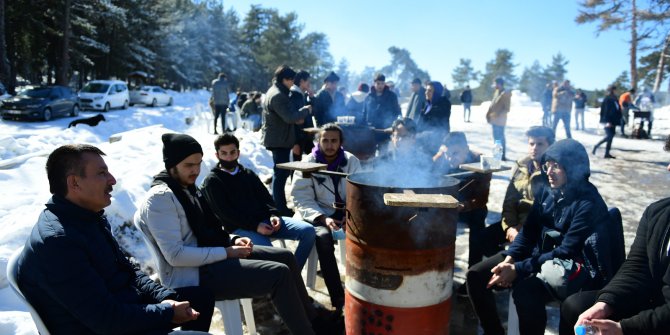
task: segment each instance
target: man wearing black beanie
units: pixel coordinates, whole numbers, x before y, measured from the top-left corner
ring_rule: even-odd
[[[330,334],[333,325],[323,317],[318,317],[315,308],[311,303],[292,252],[284,249],[253,245],[249,238],[229,235],[215,216],[195,183],[200,171],[203,154],[200,144],[190,136],[182,134],[164,134],[162,138],[163,144],[163,159],[166,169],[155,176],[150,190],[135,215],[135,223],[160,250],[162,255],[158,260],[159,276],[164,285],[172,288],[197,285],[203,286],[214,292],[215,300],[228,300],[269,295],[277,311],[292,334]]]

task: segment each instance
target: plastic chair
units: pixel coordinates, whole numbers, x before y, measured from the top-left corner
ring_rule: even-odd
[[[315,247],[313,247],[308,257],[307,263],[305,265],[307,269],[307,273],[305,281],[305,285],[314,291],[315,286],[317,271],[318,256]],[[287,249],[287,247],[284,239],[274,239],[279,242],[282,248]]]
[[[240,303],[242,305],[248,332],[251,335],[256,335],[256,330],[255,323],[251,301],[253,299],[237,299],[233,300],[222,300],[216,301],[215,306],[220,310],[223,319],[225,334],[230,335],[243,335],[242,321],[239,308]],[[134,224],[157,264],[160,264],[159,259],[163,257],[158,245],[153,240],[149,238],[150,232],[145,231],[144,227],[135,219]],[[162,269],[158,269],[159,274]]]
[[[23,249],[23,246],[13,253],[8,262],[6,271],[9,285],[19,298],[25,303],[28,308],[30,314],[35,324],[39,334],[44,335],[48,335],[50,334],[47,328],[37,312],[33,307],[27,300],[20,290],[17,279],[18,275],[18,269],[17,265],[18,259]]]

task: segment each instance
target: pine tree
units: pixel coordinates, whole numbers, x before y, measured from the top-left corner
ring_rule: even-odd
[[[544,75],[547,79],[552,80],[559,82],[563,82],[566,78],[567,70],[565,67],[569,62],[560,52],[552,57],[552,62],[546,67],[544,71]]]
[[[452,73],[452,81],[456,84],[456,88],[462,88],[470,84],[471,81],[477,81],[479,73],[475,71],[471,65],[471,60],[462,58],[459,61],[459,66],[454,69]]]
[[[547,80],[545,72],[539,62],[535,60],[530,68],[526,67],[523,72],[519,82],[519,88],[522,92],[526,92],[530,97],[534,101],[541,101],[542,97],[542,93],[544,90]]]
[[[505,87],[509,89],[515,87],[518,81],[514,73],[514,69],[517,65],[513,63],[513,53],[506,49],[499,49],[495,51],[495,58],[487,63],[485,68],[485,72],[481,77],[480,85],[477,90],[477,96],[488,97],[493,96],[493,88],[492,86],[495,79],[499,77],[503,79],[505,83]]]
[[[405,49],[392,46],[388,50],[391,55],[391,64],[386,66],[381,69],[381,72],[385,74],[387,80],[395,80],[395,87],[401,92],[410,92],[410,87],[411,83],[414,78],[419,78],[422,82],[430,79],[429,73],[419,68],[415,61],[412,59],[409,51]]]

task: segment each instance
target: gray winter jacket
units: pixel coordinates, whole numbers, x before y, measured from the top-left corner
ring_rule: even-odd
[[[289,96],[291,93],[287,87],[280,83],[274,83],[269,89],[266,94],[265,100],[263,103],[263,124],[261,130],[261,142],[267,149],[284,148],[292,148],[296,141],[295,128],[295,123],[304,119],[308,114],[307,109],[301,111],[291,107]]]
[[[152,186],[134,217],[135,224],[146,232],[150,241],[158,246],[161,254],[158,258],[158,270],[161,283],[167,287],[174,288],[199,285],[199,267],[226,259],[227,255],[225,247],[198,247],[196,237],[190,227],[183,207],[171,189],[165,184]]]
[[[230,103],[230,97],[229,99],[230,91],[229,86],[227,80],[224,78],[220,78],[212,81],[212,96],[214,100],[214,105],[223,105],[228,106]]]

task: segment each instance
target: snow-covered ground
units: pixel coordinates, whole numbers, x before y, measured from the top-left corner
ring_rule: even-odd
[[[129,224],[138,203],[148,189],[152,176],[163,168],[160,135],[165,132],[183,132],[192,135],[202,144],[205,151],[203,171],[208,171],[215,163],[211,114],[207,105],[209,93],[205,91],[173,93],[175,106],[157,108],[137,107],[105,113],[106,121],[93,128],[83,125],[68,129],[67,125],[73,118],[56,119],[49,122],[28,122],[0,121],[0,232],[0,334],[37,334],[26,308],[8,287],[5,271],[8,259],[12,252],[23,245],[39,213],[50,196],[44,168],[47,154],[58,146],[69,143],[87,143],[99,146],[107,155],[105,160],[118,182],[114,188],[112,205],[106,210],[115,233],[122,246],[142,264],[151,264],[149,252]],[[597,157],[591,156],[592,181],[600,190],[609,206],[616,206],[623,212],[627,247],[632,243],[638,219],[648,204],[667,195],[666,189],[670,182],[670,175],[665,171],[670,155],[662,150],[663,142],[659,139],[670,133],[670,107],[655,112],[654,132],[658,140],[642,140],[615,138],[612,152],[618,159],[609,161],[602,158],[604,148],[599,150]],[[524,132],[529,126],[542,123],[540,106],[515,91],[506,133],[508,157],[514,159],[522,157],[526,150]],[[487,104],[472,107],[472,123],[463,123],[461,105],[452,106],[452,130],[465,131],[473,149],[488,153],[492,147],[491,130],[484,117]],[[241,138],[242,164],[252,168],[264,179],[271,174],[271,155],[259,144],[259,134],[239,129],[236,133]],[[509,172],[494,176],[489,199],[489,223],[498,220],[502,201],[509,178]],[[598,124],[598,110],[592,109],[586,113],[587,131],[573,131],[573,137],[583,143],[589,150],[604,135]],[[467,237],[460,233],[457,242],[457,280],[462,277],[467,257]],[[109,137],[123,132],[120,142],[109,143]],[[558,132],[558,139],[565,137],[561,123]],[[86,112],[81,116],[91,116],[97,114]],[[3,167],[4,161],[14,163]]]

